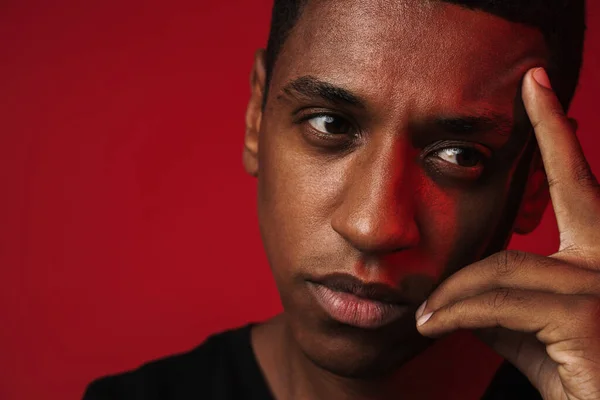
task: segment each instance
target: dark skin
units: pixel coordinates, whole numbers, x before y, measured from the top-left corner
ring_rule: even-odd
[[[412,387],[415,357],[432,345],[434,339],[462,328],[475,330],[495,351],[515,364],[547,399],[600,399],[600,340],[572,341],[579,337],[598,338],[600,329],[590,319],[598,303],[589,282],[599,282],[594,247],[595,231],[583,222],[589,215],[564,211],[575,206],[600,210],[600,197],[587,201],[598,191],[586,188],[584,196],[563,195],[576,189],[572,176],[587,176],[574,133],[551,90],[536,82],[532,71],[547,64],[545,43],[539,31],[486,14],[443,3],[411,0],[388,1],[309,2],[279,55],[267,94],[263,51],[257,53],[251,79],[252,95],[247,112],[244,162],[247,172],[258,177],[259,219],[264,244],[285,312],[253,330],[253,347],[275,398],[323,398],[334,399],[441,398],[441,394]],[[348,273],[366,282],[379,282],[399,290],[413,305],[412,311],[382,328],[366,330],[331,321],[308,291],[306,280],[334,272]],[[512,233],[529,233],[538,225],[549,200],[542,158],[526,151],[534,139],[530,119],[549,175],[561,183],[552,187],[553,207],[560,206],[561,252],[549,258],[496,255],[474,264],[478,260],[504,249]],[[543,331],[557,321],[568,321],[574,329]],[[416,326],[415,317],[430,316],[427,324]],[[577,168],[577,174],[565,172],[565,164]],[[550,266],[561,279],[540,269]],[[562,348],[557,342],[580,344]],[[521,332],[516,337],[501,328]],[[539,317],[531,321],[532,306]],[[543,348],[554,345],[549,356]],[[423,382],[436,378],[424,375]]]

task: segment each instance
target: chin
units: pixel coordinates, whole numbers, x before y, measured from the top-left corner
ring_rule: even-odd
[[[402,320],[377,330],[369,330],[343,325],[333,321],[322,321],[314,327],[291,326],[295,340],[305,357],[318,367],[340,377],[356,379],[376,379],[392,374],[432,344],[434,340],[421,336],[416,329],[413,319],[409,321]]]

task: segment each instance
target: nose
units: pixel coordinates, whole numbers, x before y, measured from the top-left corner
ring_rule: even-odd
[[[358,155],[349,169],[342,198],[332,216],[331,224],[333,229],[358,250],[364,253],[390,253],[417,246],[420,238],[419,230],[415,219],[414,206],[415,190],[410,172],[413,171],[410,144],[397,139],[386,143],[374,143],[368,148],[363,149],[362,154]]]

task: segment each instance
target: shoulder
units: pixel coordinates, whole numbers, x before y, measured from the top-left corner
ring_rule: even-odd
[[[227,391],[230,381],[236,375],[235,371],[243,361],[236,358],[245,356],[235,351],[235,347],[249,348],[250,325],[238,329],[227,331],[211,336],[203,343],[191,351],[167,357],[150,362],[134,370],[119,374],[101,378],[91,383],[87,388],[83,400],[105,400],[138,399],[151,400],[201,398],[229,399],[228,394],[219,392]]]

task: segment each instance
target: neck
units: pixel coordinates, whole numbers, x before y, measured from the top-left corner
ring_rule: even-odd
[[[284,317],[281,315],[254,329],[252,341],[257,358],[272,392],[277,400],[283,400],[299,398],[325,398],[335,400],[384,400],[402,398],[427,400],[432,399],[464,400],[480,398],[485,390],[502,360],[491,350],[467,332],[458,333],[437,341],[433,345],[386,377],[366,380],[341,377],[324,370],[315,364],[304,355],[288,328]]]

